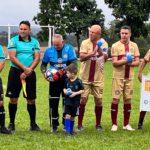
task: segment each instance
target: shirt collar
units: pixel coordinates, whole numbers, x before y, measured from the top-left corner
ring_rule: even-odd
[[[19,36],[19,41],[21,41],[25,42],[20,35]],[[28,40],[31,42],[31,36],[29,34]]]

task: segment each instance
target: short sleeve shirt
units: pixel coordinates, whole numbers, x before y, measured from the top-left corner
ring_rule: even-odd
[[[27,41],[23,41],[21,37],[18,35],[14,37],[10,40],[10,41],[8,45],[8,51],[16,51],[16,57],[19,61],[20,62],[25,66],[28,67],[31,65],[34,59],[34,54],[35,52],[39,52],[40,50],[40,48],[38,40],[33,37],[29,36],[29,40]],[[11,66],[16,67],[14,68],[18,68],[18,66],[17,66],[12,62],[11,61]]]
[[[58,53],[58,49],[57,51],[54,46],[51,47],[46,49],[42,60],[45,63],[50,63],[50,68],[53,69],[53,68],[57,69],[61,69],[69,65],[72,61],[77,60],[77,57],[74,49],[72,45],[68,44],[64,44],[63,48]]]
[[[117,42],[112,45],[111,52],[111,56],[113,57],[117,57],[118,60],[124,59],[126,58],[126,54],[125,45],[119,41]],[[125,77],[125,67],[126,67],[124,64],[123,66],[115,67],[113,67],[113,78],[120,79],[124,79]],[[135,57],[139,57],[140,55],[139,50],[137,44],[131,41],[130,41],[128,45],[129,49],[129,54],[130,52],[134,60]],[[133,79],[134,77],[134,67],[130,67],[129,71],[128,69],[129,73],[129,79]]]
[[[78,78],[74,81],[72,82],[73,81],[69,81],[71,80],[67,78],[65,81],[64,88],[66,89],[70,88],[73,92],[76,92],[84,89],[82,82],[82,80]],[[79,106],[80,102],[81,94],[77,95],[75,97],[71,98],[67,96],[66,95],[65,104],[68,105],[75,106]]]
[[[102,56],[100,57],[93,57],[85,61],[83,61],[81,62],[80,71],[80,78],[82,79],[83,83],[88,84],[92,82],[92,83],[97,84],[101,83],[102,82],[104,78],[103,78],[104,62],[104,57]],[[89,53],[93,51],[93,44],[90,39],[88,39],[84,40],[81,44],[80,51],[80,53]],[[102,46],[100,47],[103,49],[107,49],[108,51],[108,46],[107,42],[104,42]],[[93,74],[93,79],[91,79],[91,71]],[[93,64],[93,63],[95,63],[94,67]]]

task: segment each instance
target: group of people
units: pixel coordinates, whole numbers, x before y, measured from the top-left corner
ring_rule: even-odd
[[[75,117],[78,116],[77,130],[79,131],[83,130],[83,119],[88,98],[90,94],[93,95],[95,104],[95,118],[96,116],[95,128],[100,131],[105,131],[101,124],[101,121],[103,106],[104,70],[104,64],[107,60],[108,56],[108,44],[101,36],[102,28],[98,25],[92,25],[89,29],[89,37],[85,40],[82,41],[79,53],[79,59],[81,63],[79,75],[80,75],[80,79],[77,75],[78,71],[78,66],[77,57],[73,46],[64,42],[62,35],[58,34],[54,34],[52,38],[52,46],[47,48],[44,53],[40,68],[45,79],[48,80],[46,77],[47,65],[49,64],[50,69],[62,70],[66,73],[60,75],[59,81],[49,81],[49,109],[50,125],[53,132],[57,132],[59,124],[59,115],[58,110],[60,97],[62,96],[63,115],[62,122],[64,126],[65,133],[68,135],[72,135],[74,130],[74,125]],[[3,103],[3,94],[2,79],[0,78],[0,133],[11,134],[15,129],[15,118],[17,110],[17,104],[21,89],[23,86],[22,81],[26,81],[26,93],[23,94],[27,101],[27,108],[30,118],[30,131],[41,131],[40,127],[36,124],[36,74],[34,70],[40,62],[40,48],[38,40],[30,35],[31,31],[30,24],[28,21],[21,21],[19,25],[19,34],[12,38],[11,39],[8,45],[8,49],[11,65],[9,72],[7,85],[6,96],[10,98],[9,107],[8,105],[10,122],[8,128],[5,127],[5,111]],[[112,63],[113,67],[112,88],[111,118],[112,122],[112,126],[111,131],[118,131],[117,122],[118,106],[121,96],[123,96],[124,108],[124,123],[123,130],[133,131],[134,129],[130,126],[129,121],[131,110],[131,100],[133,93],[134,67],[139,66],[140,53],[137,44],[130,40],[131,34],[131,28],[128,26],[122,26],[120,30],[120,40],[113,44],[111,48]],[[150,62],[150,52],[149,50],[144,58],[140,69],[138,77],[141,82],[142,72],[147,62]],[[0,47],[0,70],[1,72],[4,66],[5,56],[2,47]],[[141,110],[138,125],[138,129],[142,129],[144,117],[146,112]]]

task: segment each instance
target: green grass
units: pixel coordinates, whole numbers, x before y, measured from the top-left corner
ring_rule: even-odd
[[[19,99],[18,109],[16,117],[16,132],[11,135],[4,135],[0,134],[0,149],[11,150],[21,149],[26,150],[61,150],[77,150],[81,149],[90,150],[121,150],[127,149],[145,150],[149,149],[149,133],[150,135],[149,126],[150,128],[149,114],[147,114],[144,124],[144,131],[139,131],[131,132],[123,131],[123,108],[122,110],[123,105],[122,100],[120,101],[118,117],[118,131],[114,133],[110,132],[111,126],[110,112],[111,98],[111,89],[112,71],[112,67],[111,62],[107,62],[105,66],[105,83],[103,105],[104,106],[103,111],[102,124],[106,131],[102,133],[95,131],[95,124],[94,107],[93,98],[91,95],[88,102],[84,119],[83,123],[86,129],[73,137],[66,137],[62,129],[62,125],[60,125],[58,134],[54,134],[50,132],[49,122],[49,118],[48,111],[49,113],[48,92],[48,82],[44,80],[42,75],[38,66],[36,70],[37,74],[37,122],[42,129],[42,132],[33,132],[29,131],[29,117],[28,113],[26,109],[26,100],[22,96],[22,92]],[[139,113],[140,85],[137,79],[138,67],[135,70],[136,73],[135,78],[135,90],[134,95],[132,101],[132,111],[130,120],[130,124],[135,128],[137,128]],[[4,90],[6,90],[8,72],[9,70],[9,62],[7,61],[4,69],[2,73],[3,82],[4,86]],[[5,97],[6,121],[7,126],[9,122],[8,111],[8,105],[9,99]],[[60,119],[61,117],[61,100],[60,102]]]

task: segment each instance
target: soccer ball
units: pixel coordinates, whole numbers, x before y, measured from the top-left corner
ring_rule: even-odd
[[[46,71],[45,76],[47,80],[52,82],[57,81],[61,78],[62,78],[63,74],[64,76],[64,71],[62,70],[52,69],[50,68]]]
[[[46,71],[45,76],[48,81],[53,81],[51,82],[56,81],[59,79],[59,76],[57,76],[57,70],[56,69],[52,69],[50,68]]]

